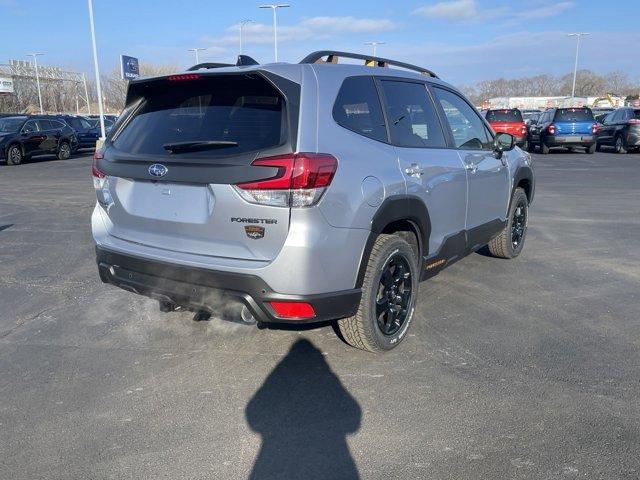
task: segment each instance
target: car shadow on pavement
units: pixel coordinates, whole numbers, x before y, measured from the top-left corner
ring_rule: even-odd
[[[288,353],[272,371],[247,405],[245,413],[249,426],[262,436],[262,445],[249,478],[254,479],[291,478],[318,479],[358,479],[359,475],[346,441],[346,436],[359,430],[362,412],[358,403],[345,388],[326,362],[321,352],[309,340],[297,340]]]

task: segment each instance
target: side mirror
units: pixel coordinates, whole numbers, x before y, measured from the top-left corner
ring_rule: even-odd
[[[502,159],[503,152],[510,151],[514,149],[516,145],[516,140],[514,136],[510,134],[501,132],[496,134],[493,145],[494,149],[494,156],[498,159]]]

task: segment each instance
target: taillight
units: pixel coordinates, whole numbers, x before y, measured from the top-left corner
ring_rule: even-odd
[[[107,209],[114,203],[109,188],[109,177],[97,167],[97,160],[103,159],[103,151],[99,149],[96,149],[93,157],[92,168],[92,174],[94,187],[98,203],[102,206]]]
[[[92,167],[92,175],[94,178],[104,178],[105,174],[98,169],[97,164],[97,160],[99,160],[103,158],[103,151],[99,149],[96,149],[93,156]],[[95,184],[95,179],[94,182]]]
[[[310,304],[305,302],[294,302],[273,301],[269,302],[278,317],[289,319],[304,319],[313,318],[315,315],[314,307]]]
[[[554,124],[550,124],[547,128],[548,133],[552,135],[555,135],[556,131],[556,126]]]
[[[303,207],[316,205],[331,182],[337,169],[337,159],[331,155],[319,153],[296,153],[259,159],[253,161],[252,166],[278,168],[277,173],[269,177],[259,180],[241,183],[234,186],[237,192],[248,202],[257,204],[286,207]]]
[[[523,136],[527,135],[528,131],[526,124],[523,124],[521,127],[521,135]]]
[[[640,124],[640,119],[630,119],[628,122],[628,124]]]
[[[592,134],[594,134],[594,135],[598,133],[600,126],[598,123],[594,123],[592,126]]]

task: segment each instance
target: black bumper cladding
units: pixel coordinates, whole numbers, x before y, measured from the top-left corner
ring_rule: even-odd
[[[358,289],[311,295],[285,295],[276,293],[259,277],[252,275],[218,271],[173,264],[117,253],[96,246],[96,256],[101,280],[126,290],[153,298],[198,310],[207,310],[214,313],[222,297],[230,297],[242,302],[258,322],[301,323],[309,323],[329,321],[354,315],[357,310],[362,292]],[[291,301],[306,302],[312,305],[315,311],[314,318],[300,320],[279,318],[268,303],[270,301]]]

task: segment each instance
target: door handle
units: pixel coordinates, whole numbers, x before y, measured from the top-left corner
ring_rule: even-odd
[[[409,176],[418,178],[424,174],[424,169],[421,168],[418,164],[414,163],[412,163],[410,167],[405,168],[404,172]]]

